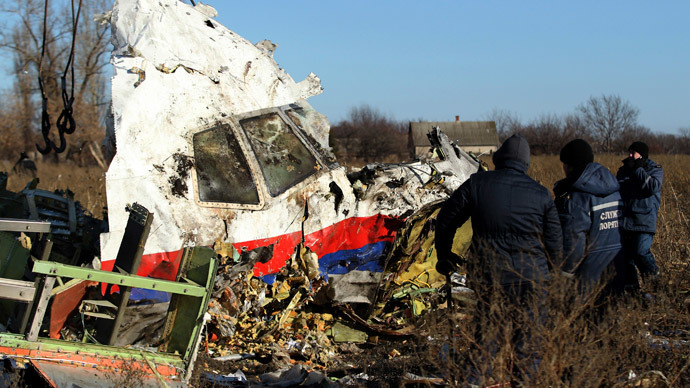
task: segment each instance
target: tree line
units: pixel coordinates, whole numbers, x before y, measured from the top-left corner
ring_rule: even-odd
[[[585,139],[591,144],[596,152],[624,152],[633,141],[643,141],[649,145],[651,153],[680,154],[690,154],[690,126],[678,129],[678,134],[655,133],[638,122],[639,109],[617,95],[603,95],[598,97],[593,96],[576,107],[574,112],[563,115],[548,114],[542,115],[527,123],[522,122],[515,113],[500,109],[495,109],[486,116],[486,120],[495,121],[500,141],[515,133],[520,133],[527,139],[533,152],[537,154],[557,154],[568,141],[577,138]]]
[[[349,165],[361,165],[374,162],[396,162],[404,160],[409,156],[407,135],[408,129],[408,123],[394,120],[368,105],[364,104],[358,107],[351,108],[347,118],[331,126],[330,139],[330,144],[338,161],[342,164]]]
[[[515,133],[519,133],[527,139],[534,154],[557,154],[566,143],[576,138],[585,139],[591,144],[596,152],[624,152],[633,141],[643,141],[649,145],[651,153],[690,154],[690,126],[678,129],[678,134],[655,133],[638,122],[639,109],[617,95],[604,95],[597,97],[593,96],[575,108],[574,112],[565,115],[545,114],[529,122],[522,122],[515,113],[502,109],[494,109],[484,117],[484,121],[495,121],[500,142]],[[408,133],[409,121],[398,121],[384,115],[367,104],[351,109],[348,116],[331,127],[331,144],[337,157],[342,163],[359,165],[377,161],[391,162],[405,160],[409,154]],[[427,121],[420,119],[414,121]]]

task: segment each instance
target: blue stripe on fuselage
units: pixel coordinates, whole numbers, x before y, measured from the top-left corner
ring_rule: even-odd
[[[384,254],[391,243],[383,241],[376,243],[368,244],[358,249],[346,250],[342,250],[325,255],[319,259],[319,269],[322,275],[328,280],[328,274],[344,274],[354,270],[377,272],[382,272],[385,259]]]

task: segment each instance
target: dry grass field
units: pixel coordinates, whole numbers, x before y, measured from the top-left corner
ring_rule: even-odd
[[[690,155],[652,155],[652,159],[664,166],[664,178],[657,234],[652,248],[662,272],[661,280],[653,284],[643,284],[643,292],[602,306],[589,301],[574,301],[566,279],[556,278],[548,291],[549,321],[542,327],[536,328],[535,349],[541,360],[536,373],[515,374],[516,370],[529,371],[530,366],[522,364],[505,338],[501,316],[514,313],[497,304],[495,320],[486,324],[487,331],[497,336],[498,351],[489,353],[484,349],[472,351],[471,306],[455,306],[455,315],[442,312],[436,320],[432,315],[421,329],[417,341],[391,342],[391,347],[403,350],[403,356],[391,360],[382,350],[372,349],[362,368],[380,386],[398,386],[405,372],[442,375],[449,386],[464,379],[469,365],[474,365],[488,384],[512,380],[528,386],[579,387],[673,387],[690,386],[690,220]],[[104,171],[96,167],[81,168],[74,165],[60,165],[38,162],[39,188],[47,190],[68,189],[75,193],[75,199],[98,218],[106,203]],[[548,188],[564,176],[557,156],[533,156],[528,174]],[[20,191],[32,177],[12,174],[12,162],[0,163],[0,169],[9,172],[9,190]],[[600,155],[595,159],[615,173],[625,155]],[[448,317],[453,317],[457,353],[447,350]]]

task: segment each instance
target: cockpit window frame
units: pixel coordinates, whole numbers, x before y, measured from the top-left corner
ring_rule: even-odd
[[[266,205],[265,200],[266,196],[264,192],[264,186],[256,180],[257,175],[261,175],[260,171],[252,160],[246,157],[249,153],[246,146],[240,136],[236,128],[236,124],[234,124],[229,120],[225,120],[205,127],[193,133],[190,140],[192,153],[194,152],[193,138],[196,134],[213,129],[218,127],[225,126],[229,127],[238,143],[244,155],[247,162],[252,180],[258,192],[259,204],[246,204],[234,202],[221,202],[203,201],[200,199],[196,161],[192,171],[193,193],[196,204],[201,207],[255,210],[260,210]]]
[[[294,132],[300,137],[302,141],[311,151],[317,158],[321,166],[322,166],[330,170],[337,168],[339,166],[334,155],[330,155],[334,160],[328,160],[329,155],[324,155],[321,150],[317,149],[309,138],[304,129],[302,128],[290,118],[288,111],[295,111],[306,109],[297,103],[280,106],[279,108],[284,118],[292,127]]]
[[[229,118],[199,129],[192,133],[190,139],[192,155],[194,151],[193,139],[196,134],[224,125],[229,126],[238,142],[248,164],[250,173],[255,186],[258,192],[259,204],[248,204],[200,201],[196,164],[192,170],[193,193],[196,204],[201,207],[247,210],[261,210],[270,202],[281,196],[288,195],[300,189],[316,179],[322,172],[331,169],[320,153],[316,150],[297,126],[283,110],[295,109],[296,103],[282,106],[262,109],[232,116]],[[286,123],[293,134],[297,137],[300,142],[316,160],[317,166],[314,172],[299,182],[289,187],[285,190],[275,195],[271,195],[265,177],[246,133],[240,124],[241,120],[262,116],[268,114],[276,114]]]

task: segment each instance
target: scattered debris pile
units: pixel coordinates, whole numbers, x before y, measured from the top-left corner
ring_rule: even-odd
[[[314,253],[300,243],[287,265],[269,283],[253,274],[252,268],[257,257],[250,252],[239,252],[228,250],[226,245],[218,245],[215,252],[225,255],[217,276],[212,301],[209,307],[211,320],[208,324],[205,348],[208,356],[214,361],[236,361],[253,358],[256,364],[270,362],[272,369],[285,369],[297,364],[320,370],[331,370],[352,367],[352,354],[363,351],[357,346],[373,346],[382,339],[404,342],[415,331],[417,320],[427,312],[445,306],[446,297],[445,278],[435,271],[436,256],[433,247],[434,233],[433,224],[441,203],[437,202],[427,206],[408,219],[390,251],[380,259],[384,272],[352,271],[338,278],[321,274]],[[458,234],[457,250],[466,249],[471,237],[469,225]],[[393,349],[389,357],[401,356],[399,351]]]
[[[223,357],[233,354],[246,354],[259,358],[266,357],[283,358],[287,365],[291,357],[295,356],[326,368],[335,356],[334,342],[324,333],[334,324],[333,314],[309,311],[305,309],[324,288],[327,283],[318,274],[306,267],[303,258],[311,256],[307,249],[302,249],[299,253],[293,256],[291,263],[276,276],[273,284],[268,284],[261,279],[253,276],[250,262],[241,257],[239,263],[232,263],[220,268],[216,281],[216,289],[209,309],[212,319],[209,328],[209,349],[216,356]]]

